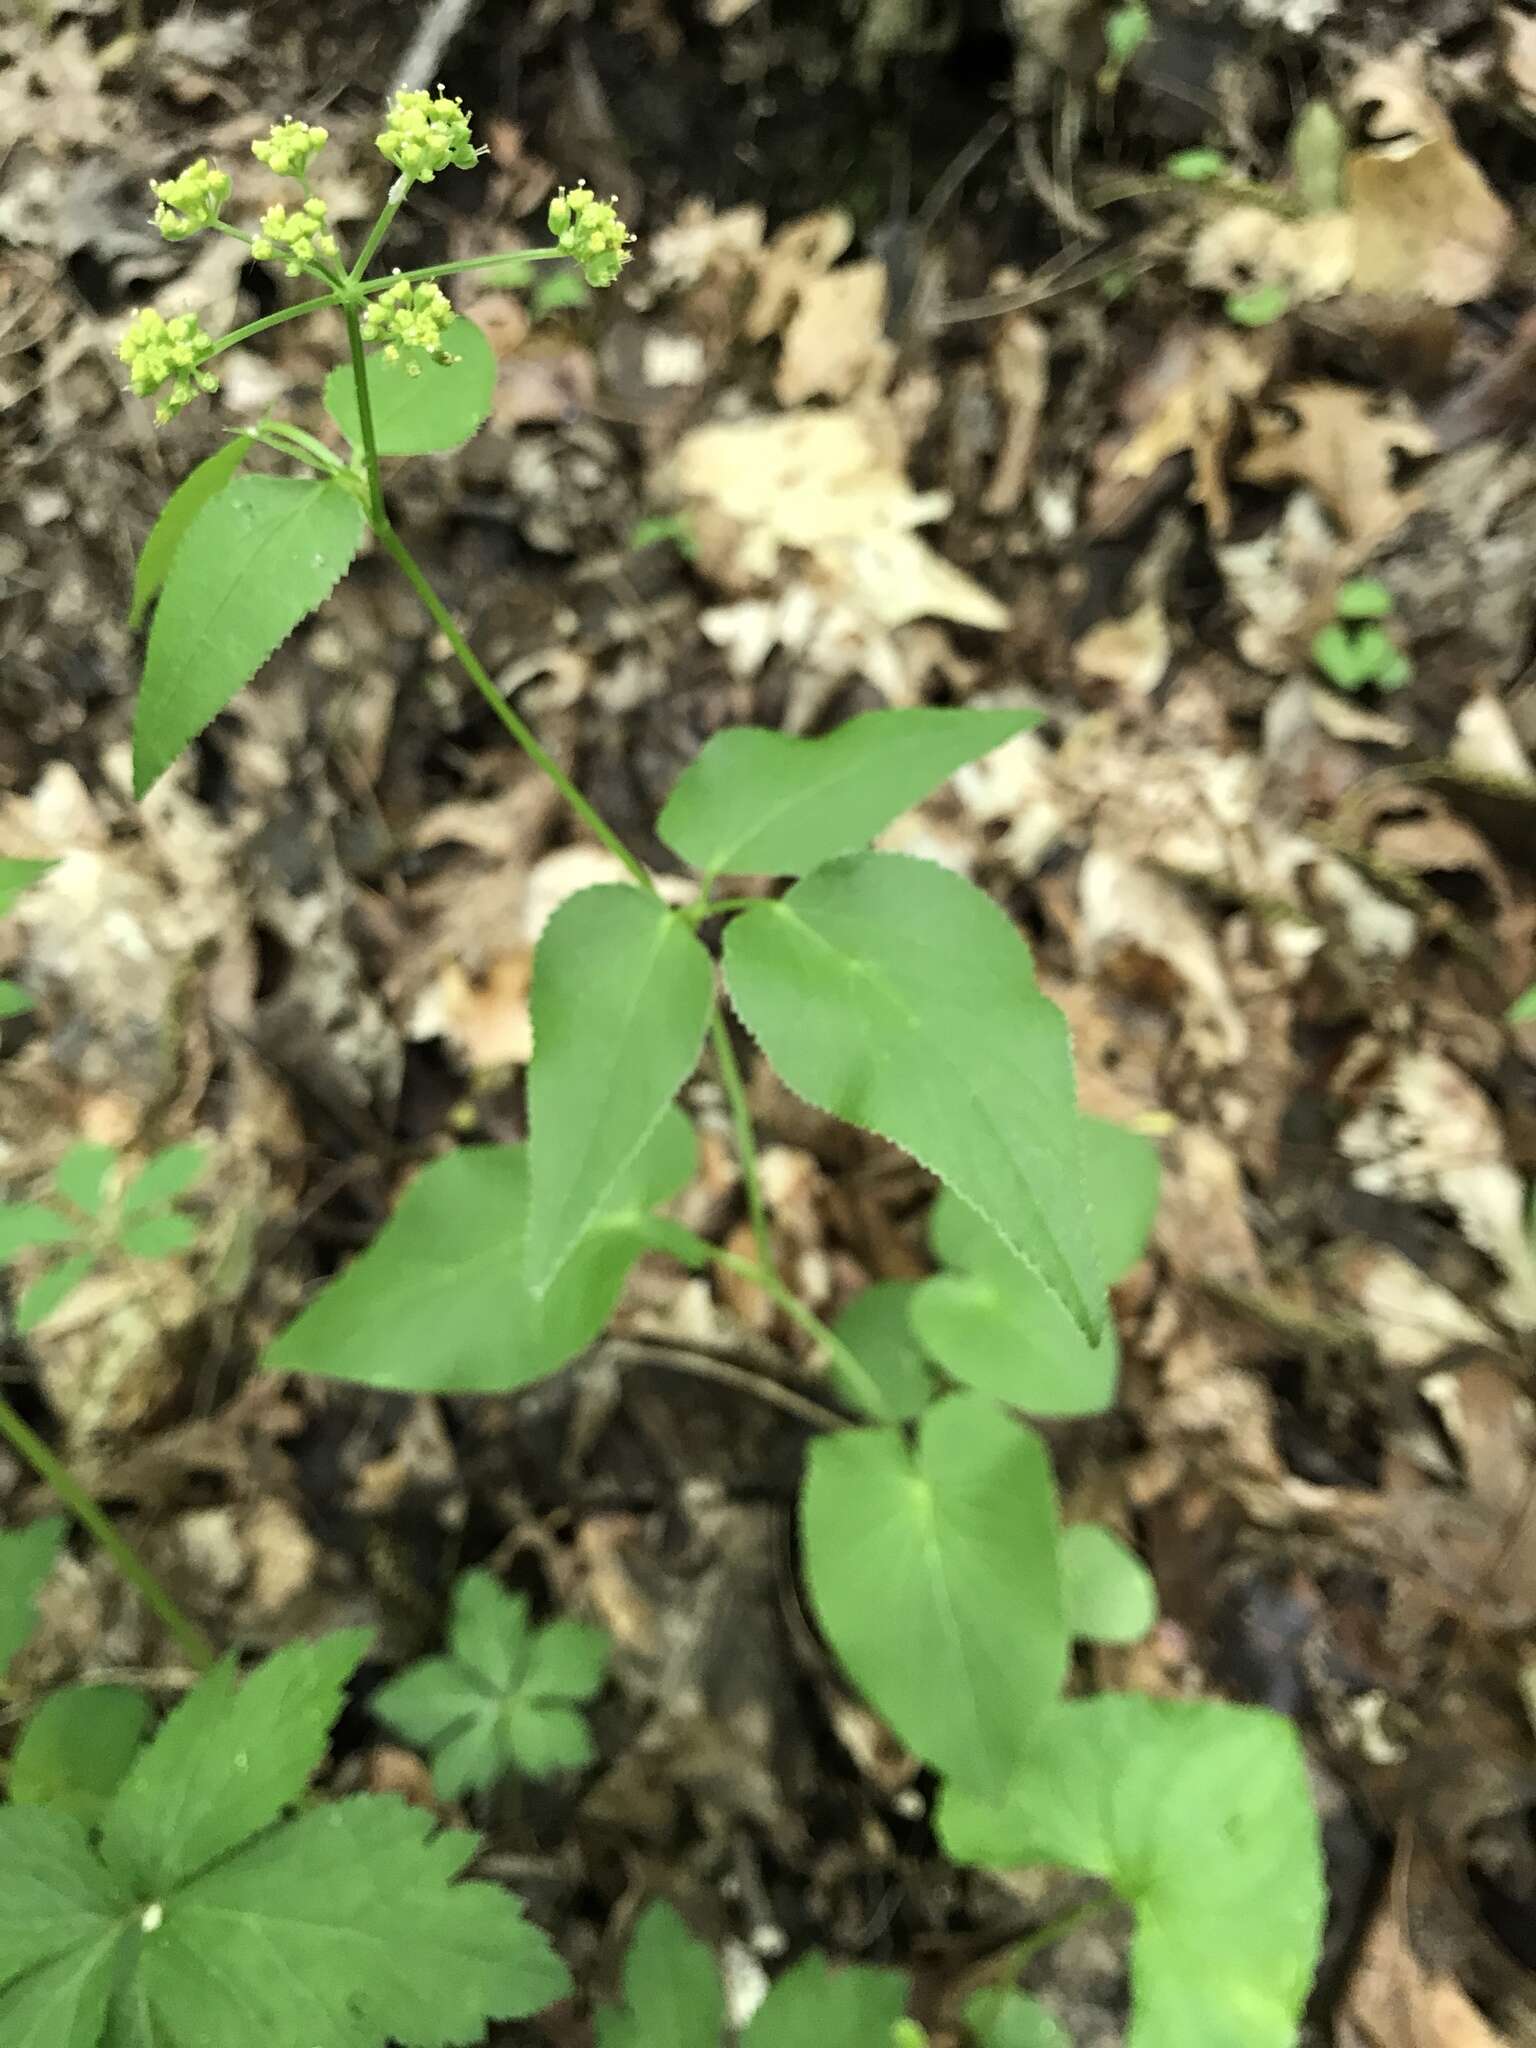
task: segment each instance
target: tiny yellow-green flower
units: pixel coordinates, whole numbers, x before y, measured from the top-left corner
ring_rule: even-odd
[[[179,314],[168,321],[152,309],[137,310],[118,347],[118,357],[129,368],[131,389],[139,397],[152,396],[168,382],[172,385],[155,412],[157,422],[164,425],[197,395],[218,390],[218,379],[201,365],[215,345],[193,313]]]
[[[151,183],[151,190],[159,203],[153,218],[155,226],[167,240],[180,240],[214,224],[231,190],[231,180],[228,174],[213,168],[201,157],[175,178]]]

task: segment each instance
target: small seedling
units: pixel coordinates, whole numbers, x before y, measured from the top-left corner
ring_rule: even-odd
[[[381,1689],[371,1700],[372,1713],[406,1741],[430,1753],[434,1786],[444,1801],[491,1789],[510,1771],[542,1779],[590,1763],[595,1752],[580,1705],[593,1699],[603,1683],[609,1647],[603,1632],[563,1619],[539,1627],[530,1624],[527,1598],[511,1595],[486,1571],[464,1573],[455,1586],[446,1655],[419,1661]]]
[[[670,544],[684,560],[692,561],[697,556],[697,542],[692,523],[686,512],[650,514],[637,521],[630,531],[628,545],[633,553],[652,546]]]
[[[1233,168],[1228,157],[1223,152],[1211,147],[1197,147],[1178,152],[1168,158],[1164,166],[1165,174],[1181,183],[1206,184],[1227,180],[1233,176]]]
[[[1127,4],[1117,6],[1106,16],[1104,24],[1104,59],[1096,81],[1100,91],[1109,94],[1116,90],[1126,69],[1154,32],[1152,16],[1144,0],[1127,0]]]
[[[1384,625],[1393,612],[1393,598],[1387,587],[1376,579],[1362,578],[1343,582],[1335,598],[1335,619],[1314,637],[1311,650],[1319,668],[1337,689],[1353,694],[1368,686],[1392,692],[1410,682],[1414,671],[1411,662]]]
[[[52,1185],[57,1202],[0,1204],[0,1263],[40,1246],[55,1248],[63,1255],[24,1290],[15,1309],[17,1331],[27,1333],[58,1309],[101,1260],[115,1252],[133,1259],[160,1259],[189,1249],[197,1241],[197,1223],[173,1206],[202,1172],[206,1154],[196,1145],[170,1146],[156,1153],[123,1185],[120,1155],[110,1146],[83,1141],[68,1149],[55,1167]]]

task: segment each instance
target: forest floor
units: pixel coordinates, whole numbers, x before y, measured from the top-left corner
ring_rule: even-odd
[[[369,1682],[436,1641],[454,1573],[475,1562],[615,1639],[592,1770],[480,1804],[471,1815],[586,1989],[608,1985],[635,1905],[664,1892],[751,1968],[808,1945],[914,1968],[929,2019],[1021,1902],[937,1853],[916,1779],[827,1659],[797,1587],[792,1506],[808,1428],[714,1368],[735,1360],[813,1390],[801,1340],[755,1290],[643,1261],[607,1344],[522,1396],[433,1402],[257,1373],[253,1362],[317,1282],[370,1240],[419,1163],[462,1139],[522,1136],[531,944],[555,904],[614,865],[579,836],[373,555],[141,806],[127,770],[137,639],[124,623],[135,555],[167,490],[230,426],[276,410],[316,431],[338,328],[287,324],[224,360],[223,393],[157,432],[114,357],[130,309],[196,307],[214,333],[272,309],[283,289],[226,241],[161,242],[145,186],[205,153],[234,171],[236,213],[267,203],[248,142],[289,112],[332,129],[323,190],[352,236],[381,200],[376,109],[404,71],[466,97],[488,158],[414,199],[394,260],[425,262],[538,243],[553,186],[584,175],[640,233],[634,265],[601,296],[569,277],[457,284],[501,362],[493,419],[463,451],[398,467],[391,504],[494,677],[631,847],[664,874],[656,812],[703,737],[744,720],[809,734],[879,704],[1026,703],[1044,722],[961,776],[884,840],[970,875],[1016,918],[1075,1034],[1084,1106],[1157,1138],[1165,1177],[1153,1244],[1115,1297],[1125,1373],[1111,1416],[1048,1428],[1069,1510],[1117,1525],[1154,1570],[1163,1619],[1139,1647],[1091,1652],[1089,1682],[1260,1701],[1298,1719],[1326,1822],[1334,1910],[1310,2037],[1343,2048],[1489,2048],[1536,2039],[1536,1246],[1536,1026],[1505,1015],[1536,972],[1536,18],[1514,5],[1150,4],[1150,30],[1116,68],[1095,6],[917,8],[706,0],[321,8],[149,6],[139,35],[110,0],[32,0],[0,30],[0,854],[65,857],[0,930],[0,966],[38,999],[0,1038],[0,1178],[11,1197],[38,1188],[70,1141],[208,1147],[198,1250],[168,1264],[106,1267],[28,1338],[0,1322],[8,1390],[89,1477],[212,1635],[256,1649],[357,1619],[381,1631]],[[761,1070],[751,1077],[780,1270],[823,1316],[872,1280],[922,1273],[929,1181],[905,1159],[788,1099]],[[52,1585],[34,1679],[176,1665],[106,1563],[79,1554]],[[1031,1978],[1084,2048],[1122,2039],[1121,1951],[1086,1931]],[[707,1072],[686,1097],[702,1143],[689,1223],[725,1238],[746,1227],[723,1098]],[[358,1711],[343,1727],[337,1781],[431,1795],[422,1766]],[[1335,617],[1339,587],[1366,578],[1404,662],[1385,688]],[[591,2037],[576,2007],[499,2037],[577,2046]],[[0,1514],[30,1513],[35,1490],[0,1456]]]

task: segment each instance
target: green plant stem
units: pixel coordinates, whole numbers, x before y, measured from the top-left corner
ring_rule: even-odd
[[[345,466],[317,440],[302,430],[288,427],[283,422],[263,421],[248,431],[260,444],[288,458],[301,460],[327,476],[344,474]]]
[[[448,640],[459,663],[514,741],[555,786],[565,801],[599,841],[620,862],[639,885],[654,894],[658,892],[652,876],[588,802],[518,714],[508,704],[468,644],[452,616],[386,517],[374,527],[381,543],[409,581],[426,611]],[[360,428],[367,437],[370,424],[365,409],[359,405]]]
[[[228,333],[220,339],[202,360],[206,361],[272,328],[320,309],[340,303],[340,295],[333,290],[310,297],[296,304],[260,318]]]
[[[362,279],[370,262],[384,239],[396,214],[408,195],[413,181],[402,173],[391,187],[384,206],[369,233],[360,253],[347,278],[347,283],[355,287]],[[388,283],[396,280],[386,278],[380,283]]]
[[[1109,1913],[1117,1903],[1113,1895],[1105,1894],[1089,1900],[1062,1914],[1015,1945],[1010,1952],[1010,1968],[1014,1976],[1020,1975],[1039,1954],[1076,1930],[1079,1926]]]
[[[770,903],[773,899],[765,897],[737,897],[710,900],[706,897],[684,907],[679,914],[692,924],[697,925],[714,916],[731,914]]]
[[[506,251],[430,265],[402,272],[392,272],[367,280],[356,280],[364,294],[371,294],[399,282],[411,283],[428,281],[496,266],[561,258],[565,252],[554,246],[539,249]]]
[[[768,1294],[790,1319],[797,1323],[838,1365],[848,1389],[856,1389],[868,1411],[877,1415],[884,1413],[884,1402],[877,1384],[842,1339],[799,1299],[771,1267],[727,1250],[683,1228],[668,1225],[668,1243],[686,1248],[701,1263],[711,1263],[750,1281]]]
[[[49,1448],[4,1399],[0,1396],[0,1432],[19,1453],[112,1560],[125,1579],[136,1588],[152,1611],[158,1616],[196,1669],[205,1671],[217,1661],[217,1652],[202,1631],[191,1621],[105,1513]]]
[[[346,305],[344,313],[358,405],[359,429],[362,441],[369,500],[370,521],[377,535],[384,540],[391,530],[383,496],[370,387],[360,321],[355,305]]]
[[[719,1072],[731,1112],[740,1167],[754,1242],[759,1262],[765,1270],[775,1270],[771,1235],[768,1227],[751,1116],[743,1074],[731,1041],[729,1024],[718,1000],[711,1014],[710,1033]]]

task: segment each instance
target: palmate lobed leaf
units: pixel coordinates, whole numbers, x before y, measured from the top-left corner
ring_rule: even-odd
[[[310,612],[328,596],[358,550],[366,524],[363,507],[339,481],[240,476],[198,509],[170,562],[149,637],[134,729],[134,792],[140,798]]]
[[[267,1350],[262,1363],[271,1370],[304,1372],[407,1392],[508,1392],[557,1371],[589,1343],[611,1312],[629,1267],[647,1242],[648,1212],[677,1193],[693,1172],[695,1150],[692,1132],[681,1112],[672,1109],[609,1191],[612,1206],[595,1220],[549,1290],[537,1299],[528,1284],[523,1250],[529,1211],[527,1146],[466,1147],[429,1164],[415,1176],[375,1242],[320,1292]]]
[[[1108,1694],[1063,1705],[1036,1726],[1001,1799],[946,1786],[940,1809],[940,1838],[953,1858],[994,1867],[1051,1862],[1104,1877],[1137,1912],[1132,1951],[1133,2012],[1129,2048],[1292,2048],[1318,1954],[1325,1901],[1320,1840],[1302,1752],[1293,1727],[1276,1714],[1227,1704]]]
[[[779,902],[755,906],[732,921],[724,940],[724,971],[733,1004],[773,1066],[792,1089],[820,1108],[885,1136],[937,1173],[1050,1286],[1092,1342],[1102,1334],[1107,1314],[1100,1252],[1087,1201],[1069,1042],[1062,1014],[1038,992],[1027,946],[1001,910],[963,880],[930,862],[868,852],[835,860],[798,883]]]
[[[132,1687],[104,1684],[66,1687],[47,1696],[29,1718],[11,1759],[9,1797],[16,1804],[45,1806],[94,1827],[123,1780],[137,1752],[149,1721],[150,1705],[145,1695]]]
[[[653,1131],[700,1055],[713,997],[713,966],[699,939],[660,899],[634,885],[612,884],[582,890],[558,908],[536,945],[530,1001],[534,1051],[528,1077],[529,1189],[525,1252],[527,1280],[536,1295],[544,1293],[611,1199],[610,1191]]]
[[[368,385],[377,450],[383,456],[402,456],[451,450],[471,438],[490,415],[496,377],[496,358],[486,335],[474,321],[459,317],[444,330],[442,347],[459,360],[442,365],[420,350],[408,351],[393,363],[378,350],[367,357]],[[324,385],[324,407],[355,449],[362,444],[354,374],[349,363],[330,371]]]
[[[908,1987],[906,1977],[898,1971],[861,1965],[831,1966],[823,1954],[812,1950],[776,1980],[741,2037],[741,2048],[804,2048],[817,2043],[837,2044],[837,2048],[889,2048],[893,2027],[904,2011]]]
[[[925,1412],[912,1451],[898,1428],[847,1430],[816,1441],[800,1505],[806,1571],[815,1611],[838,1659],[902,1741],[932,1766],[967,1781],[995,1785],[1005,1779],[1031,1722],[1057,1699],[1068,1652],[1058,1574],[1055,1496],[1048,1459],[1038,1436],[978,1394],[948,1395]]]
[[[798,875],[862,846],[896,817],[939,787],[956,769],[1040,722],[1032,711],[912,707],[868,713],[852,718],[825,737],[807,738],[749,726],[713,734],[679,778],[657,823],[659,837],[702,872]]]
[[[623,1971],[624,2007],[599,2011],[595,2027],[599,2048],[720,2048],[726,2010],[718,1969],[711,1948],[694,1936],[677,1912],[663,1900],[652,1903],[637,1921],[626,1953]]]

